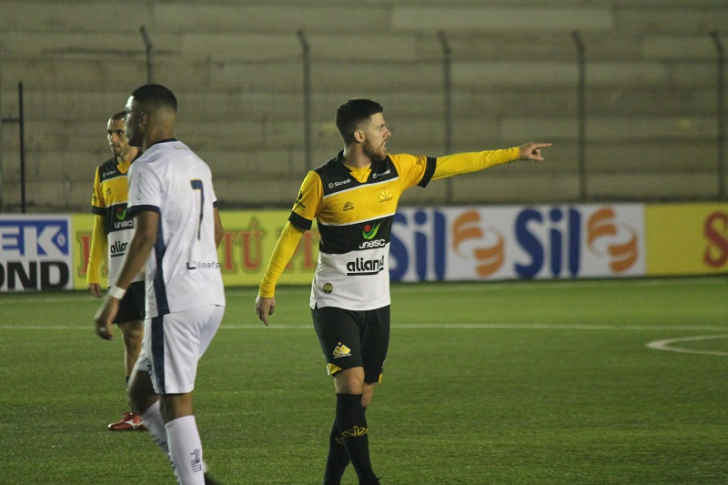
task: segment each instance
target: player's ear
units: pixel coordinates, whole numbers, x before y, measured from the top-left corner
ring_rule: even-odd
[[[362,143],[364,140],[364,134],[362,130],[355,130],[353,134],[354,138],[354,140],[358,143]]]

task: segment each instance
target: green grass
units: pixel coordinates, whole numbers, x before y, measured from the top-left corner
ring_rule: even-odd
[[[387,484],[478,485],[489,484],[728,484],[728,278],[697,279],[394,285],[392,339],[384,377],[368,413],[373,464]],[[145,433],[110,433],[104,428],[127,408],[123,390],[123,348],[120,338],[108,343],[95,336],[91,319],[99,303],[83,293],[0,294],[0,483],[67,484],[174,484],[169,464]],[[255,321],[252,289],[227,290],[228,306],[223,326],[200,365],[195,406],[206,458],[216,478],[227,484],[320,484],[335,399],[307,310],[308,289],[283,287],[277,294],[278,308],[270,329]],[[695,354],[648,349],[645,344],[659,340],[722,335],[726,337],[672,343]],[[349,469],[343,483],[355,485],[355,474]]]

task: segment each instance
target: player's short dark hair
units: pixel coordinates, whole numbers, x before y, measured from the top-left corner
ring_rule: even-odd
[[[136,101],[143,105],[153,109],[165,108],[170,109],[175,112],[177,111],[177,100],[174,94],[167,87],[157,84],[148,84],[140,87],[135,90],[132,95]]]
[[[336,113],[335,121],[339,134],[346,145],[351,144],[354,140],[353,135],[360,123],[367,120],[375,114],[382,113],[384,109],[380,104],[374,101],[366,99],[351,99],[339,106]]]
[[[110,118],[113,122],[114,121],[124,120],[126,115],[126,113],[125,111],[121,111],[116,113]]]

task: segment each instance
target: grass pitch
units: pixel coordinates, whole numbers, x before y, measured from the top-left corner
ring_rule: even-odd
[[[392,339],[383,382],[377,389],[368,416],[372,457],[376,472],[390,485],[641,484],[728,484],[728,278],[393,285]],[[123,344],[119,338],[108,343],[95,336],[91,319],[100,302],[83,293],[0,294],[0,373],[3,391],[0,395],[0,483],[67,484],[174,484],[171,468],[146,433],[110,433],[105,427],[127,409],[123,388]],[[257,322],[253,310],[254,289],[227,289],[228,306],[223,326],[200,365],[195,406],[206,458],[216,479],[226,484],[316,485],[321,480],[336,397],[307,311],[308,288],[281,288],[277,295],[278,308],[270,329]],[[355,473],[350,468],[342,483],[355,485]]]

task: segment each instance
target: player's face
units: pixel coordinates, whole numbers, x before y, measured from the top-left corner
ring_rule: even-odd
[[[126,131],[129,145],[136,147],[142,147],[144,126],[143,123],[146,118],[146,114],[140,111],[139,103],[135,101],[134,97],[130,96],[125,106],[126,115],[125,119],[126,125]]]
[[[112,120],[110,119],[107,124],[107,139],[112,152],[117,156],[124,156],[130,149],[126,132],[126,126],[124,120]]]
[[[364,140],[362,143],[362,151],[374,162],[383,161],[386,157],[387,149],[386,144],[391,135],[391,133],[386,126],[385,120],[380,112],[371,116],[369,123],[362,131],[364,135]]]

